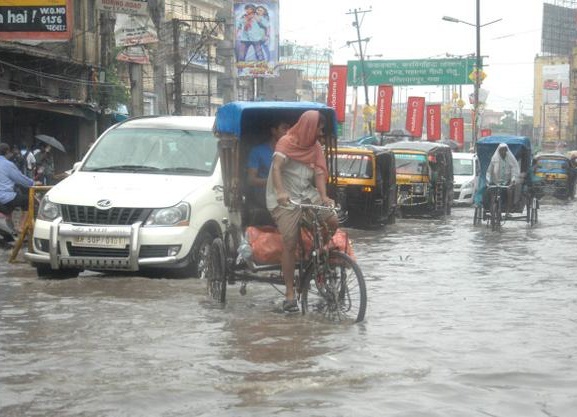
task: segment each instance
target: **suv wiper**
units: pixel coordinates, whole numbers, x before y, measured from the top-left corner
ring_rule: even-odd
[[[163,168],[162,171],[167,172],[181,172],[185,173],[202,174],[208,174],[208,171],[200,169],[187,167],[172,167],[170,168]]]
[[[138,165],[113,165],[115,166],[110,166],[94,168],[87,168],[86,171],[98,172],[99,171],[118,171],[122,172],[124,171],[128,172],[139,171],[157,171],[160,169],[152,166]]]

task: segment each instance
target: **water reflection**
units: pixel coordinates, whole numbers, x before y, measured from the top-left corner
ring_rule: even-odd
[[[356,326],[341,326],[325,323],[312,316],[287,316],[278,312],[281,295],[267,284],[249,284],[247,296],[240,296],[237,285],[229,287],[227,304],[221,308],[207,299],[203,281],[154,279],[84,274],[81,278],[61,281],[38,281],[29,265],[0,264],[0,415],[117,416],[190,416],[350,415],[419,416],[572,416],[577,406],[575,394],[577,346],[574,342],[577,284],[574,279],[577,204],[545,201],[538,226],[532,229],[522,222],[507,222],[500,233],[472,225],[473,210],[459,207],[448,219],[403,219],[381,231],[350,230],[357,258],[365,273],[369,298],[366,322]]]

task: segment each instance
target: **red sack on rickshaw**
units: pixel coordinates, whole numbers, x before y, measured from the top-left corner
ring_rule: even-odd
[[[245,234],[252,251],[252,258],[255,263],[267,265],[272,264],[280,264],[282,255],[283,247],[282,237],[276,228],[272,226],[249,226],[246,230]],[[328,245],[329,249],[336,249],[354,258],[354,253],[347,233],[341,229],[337,229]],[[305,229],[301,229],[301,238],[304,245],[304,253],[308,256],[312,247],[312,237],[309,231]],[[300,260],[301,248],[297,245],[296,254],[296,259]]]

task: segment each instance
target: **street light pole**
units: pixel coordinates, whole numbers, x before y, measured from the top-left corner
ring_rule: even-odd
[[[452,17],[447,16],[443,16],[443,20],[455,23],[462,23],[476,28],[476,67],[474,73],[474,97],[472,125],[472,145],[475,146],[478,138],[478,129],[477,122],[478,124],[479,101],[479,92],[481,83],[482,71],[481,40],[481,28],[483,27],[502,20],[501,18],[482,24],[480,22],[480,0],[476,0],[476,23],[474,24]]]
[[[474,87],[474,123],[472,135],[472,146],[475,147],[478,139],[479,103],[479,93],[481,80],[482,68],[481,45],[481,35],[480,12],[480,0],[476,0],[476,70],[474,80],[475,80]]]

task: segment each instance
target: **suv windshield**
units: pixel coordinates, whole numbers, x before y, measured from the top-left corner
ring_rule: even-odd
[[[417,154],[399,153],[395,152],[395,165],[397,174],[426,175],[428,174],[428,167],[425,154]]]
[[[473,160],[469,159],[453,159],[453,165],[454,175],[457,175],[470,176],[474,175],[473,166]]]
[[[82,171],[121,172],[172,173],[176,174],[209,175],[213,172],[217,159],[217,140],[210,131],[198,131],[167,129],[139,128],[122,128],[111,131],[98,142],[82,168]]]
[[[338,176],[344,178],[357,178],[368,179],[372,178],[372,165],[370,156],[366,155],[346,154],[337,154],[337,162]]]

